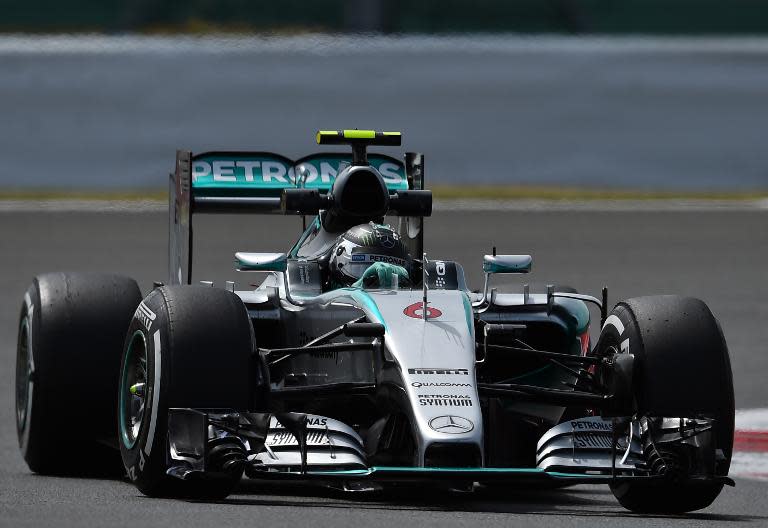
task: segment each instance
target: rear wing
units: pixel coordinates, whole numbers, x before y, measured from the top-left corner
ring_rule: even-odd
[[[267,152],[234,152],[218,151],[195,154],[180,149],[176,154],[175,170],[170,175],[169,204],[169,284],[190,284],[192,279],[193,233],[193,214],[198,213],[219,213],[282,214],[281,197],[284,189],[315,189],[321,192],[329,191],[337,174],[354,160],[351,153],[320,153],[307,156],[295,161],[278,154]],[[424,189],[423,155],[407,152],[403,162],[387,155],[369,153],[366,162],[378,170],[390,192]],[[423,248],[423,219],[419,217],[401,218],[401,233],[405,233],[411,254],[421,255]]]

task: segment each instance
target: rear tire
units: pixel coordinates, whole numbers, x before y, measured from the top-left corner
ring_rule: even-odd
[[[16,419],[19,442],[23,457],[32,471],[43,474],[76,475],[118,475],[122,470],[115,442],[116,396],[122,344],[133,313],[142,298],[136,281],[121,276],[89,273],[52,273],[36,277],[25,295],[20,317],[17,351],[16,382]]]
[[[254,346],[252,326],[246,308],[238,296],[225,290],[199,286],[173,286],[155,289],[142,302],[128,330],[120,377],[118,435],[123,462],[130,478],[141,492],[148,496],[182,497],[214,500],[226,498],[240,481],[242,469],[229,473],[207,474],[188,480],[181,480],[166,474],[168,408],[212,408],[244,411],[253,408],[255,371],[259,368],[253,356]],[[129,389],[143,382],[141,391]]]
[[[735,411],[732,374],[727,347],[719,324],[705,303],[699,299],[674,296],[654,296],[629,299],[618,304],[605,322],[596,349],[598,355],[610,354],[613,350],[635,354],[634,385],[638,416],[688,417],[704,415],[715,418],[716,448],[722,449],[726,460],[715,470],[718,477],[727,475],[732,453]],[[698,510],[709,506],[721,491],[723,484],[709,481],[686,481],[679,483],[652,483],[644,484],[627,482],[610,487],[621,504],[629,510],[646,513],[680,513]]]

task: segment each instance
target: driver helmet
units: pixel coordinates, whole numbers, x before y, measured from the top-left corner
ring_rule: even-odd
[[[362,277],[363,273],[374,263],[379,262],[401,266],[408,272],[410,271],[411,258],[399,234],[387,225],[382,225],[371,222],[352,227],[340,236],[332,251],[329,264],[330,273],[333,280],[345,286],[349,286]]]

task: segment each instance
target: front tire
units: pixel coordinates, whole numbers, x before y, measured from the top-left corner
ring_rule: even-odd
[[[635,400],[638,416],[679,417],[710,416],[714,418],[716,448],[721,449],[725,458],[714,471],[716,476],[727,476],[732,453],[735,412],[733,383],[728,350],[719,324],[705,303],[699,299],[674,296],[652,296],[626,300],[616,306],[603,327],[596,349],[598,355],[609,355],[616,352],[635,354]],[[680,513],[698,510],[709,506],[720,493],[724,484],[711,481],[684,481],[646,484],[627,482],[611,486],[612,491],[621,504],[629,510],[646,513]]]
[[[225,290],[199,286],[174,286],[155,289],[142,301],[128,330],[120,377],[118,433],[123,462],[130,478],[141,492],[149,496],[191,497],[201,499],[222,499],[232,491],[242,477],[242,468],[231,473],[208,474],[187,481],[166,475],[168,408],[251,410],[254,402],[254,342],[251,323],[245,307],[239,297]]]

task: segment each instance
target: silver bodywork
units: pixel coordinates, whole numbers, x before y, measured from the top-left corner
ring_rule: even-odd
[[[353,469],[363,469],[367,467],[362,438],[349,426],[337,420],[315,415],[307,415],[307,468],[313,470],[330,468]],[[271,417],[269,428],[263,451],[254,455],[250,461],[256,464],[260,470],[294,471],[301,467],[302,460],[298,441],[294,435],[280,423],[276,417]]]
[[[409,401],[416,437],[419,465],[423,465],[425,449],[434,442],[474,444],[482,454],[483,423],[475,379],[475,344],[472,307],[467,292],[453,290],[429,291],[428,308],[441,315],[423,320],[420,308],[422,296],[421,290],[365,290],[344,288],[320,296],[288,299],[280,272],[273,278],[267,279],[260,289],[275,288],[279,291],[281,308],[294,313],[298,319],[316,320],[332,310],[336,313],[344,308],[362,311],[370,321],[383,323],[386,329],[384,341],[388,353],[400,372],[400,379],[395,378],[382,381],[397,385]],[[251,292],[237,292],[245,302],[267,299]],[[444,418],[462,425],[439,424],[435,421]],[[410,308],[415,312],[409,316],[404,312]]]
[[[424,451],[429,444],[436,442],[473,443],[482,453],[483,423],[475,381],[475,352],[473,318],[468,298],[461,291],[435,291],[430,293],[428,307],[440,311],[440,316],[426,320],[406,315],[404,311],[412,306],[421,304],[421,292],[405,290],[396,292],[375,291],[370,294],[387,324],[385,340],[389,352],[397,363],[405,383],[405,390],[411,405],[417,438],[419,465],[424,463]],[[461,421],[461,425],[451,427],[449,418],[447,424],[437,422],[438,418],[454,417],[453,422]]]
[[[710,453],[712,420],[667,418],[651,422],[624,417],[611,420],[593,416],[570,419],[558,424],[564,408],[549,403],[511,397],[501,404],[504,421],[511,415],[523,418],[513,428],[528,420],[540,424],[532,463],[494,466],[488,445],[501,438],[489,411],[494,396],[481,395],[482,384],[503,387],[507,381],[482,382],[487,354],[487,333],[476,338],[475,322],[526,331],[527,325],[550,324],[558,307],[575,320],[582,318],[576,338],[555,348],[562,355],[580,356],[586,353],[589,317],[585,304],[594,300],[578,294],[554,292],[551,287],[546,294],[532,294],[526,286],[522,294],[472,293],[461,287],[453,289],[429,289],[425,314],[423,289],[369,289],[349,287],[322,293],[320,288],[290,288],[289,271],[272,271],[256,290],[235,292],[246,306],[253,321],[270,322],[278,331],[275,353],[313,345],[327,333],[358,320],[381,325],[384,333],[371,341],[337,334],[329,345],[358,343],[370,347],[366,354],[350,352],[309,353],[291,365],[292,372],[271,383],[273,394],[295,390],[304,395],[300,405],[312,404],[313,391],[344,383],[367,384],[378,398],[382,389],[407,417],[414,443],[412,462],[406,465],[372,463],[367,429],[313,412],[306,414],[291,412],[306,418],[305,436],[283,426],[276,414],[271,416],[262,447],[254,448],[244,441],[250,477],[278,474],[324,478],[408,478],[483,479],[550,478],[576,482],[613,482],[617,479],[650,478],[649,460],[656,448],[648,441],[686,443],[701,453]],[[171,474],[184,479],[196,471],[205,470],[198,459],[181,456],[171,441]],[[432,446],[467,447],[479,457],[471,463],[467,457],[454,467],[450,456],[428,461],[428,452]],[[576,376],[566,373],[558,378],[543,381],[544,387],[575,386]],[[709,468],[709,459],[696,460],[697,468]],[[719,462],[725,458],[721,449],[713,455]],[[378,362],[369,354],[382,353]],[[519,446],[503,447],[515,453]],[[512,437],[526,432],[511,430]],[[328,241],[321,232],[316,240]],[[264,264],[253,259],[252,266]]]
[[[548,317],[555,300],[551,294],[531,294],[527,287],[523,294],[472,293],[461,287],[454,289],[430,289],[427,293],[427,309],[425,314],[422,289],[378,289],[342,288],[324,293],[320,289],[292,288],[288,271],[272,271],[255,291],[237,291],[253,318],[274,319],[274,327],[282,333],[276,341],[284,346],[300,347],[338,326],[363,316],[366,321],[384,325],[383,348],[385,365],[374,366],[364,355],[349,353],[333,354],[334,364],[328,369],[330,358],[308,357],[294,360],[291,373],[272,383],[272,391],[284,391],[295,386],[308,387],[347,382],[367,382],[379,388],[387,387],[388,397],[394,398],[408,418],[415,445],[415,467],[426,467],[426,452],[433,445],[464,445],[478,454],[477,465],[486,466],[484,420],[478,388],[477,366],[485,360],[476,353],[475,322],[479,316],[491,323],[505,323],[505,313],[521,308],[540,314],[539,319]],[[337,440],[340,445],[352,441],[353,435],[334,433],[347,426],[338,421],[323,417],[327,430],[309,429],[307,467],[333,466],[345,468],[366,463],[363,440],[359,440],[359,450],[350,449],[331,457],[328,443]],[[290,433],[274,422],[263,452],[256,454],[254,461],[274,469],[288,470],[301,462],[298,439],[289,440]],[[315,222],[293,251],[298,263],[311,261],[333,246],[335,239]],[[563,409],[534,402],[507,403],[507,410],[541,416],[545,423],[556,423]],[[559,433],[549,433],[543,451],[547,453],[574,446],[572,437]],[[611,461],[604,452],[591,452],[588,465],[596,469],[610,467]],[[542,466],[567,464],[549,456]],[[277,451],[270,451],[273,442],[282,442]],[[578,352],[578,339],[567,348]],[[530,270],[530,257],[526,257],[524,269]],[[504,255],[492,258],[505,264]],[[439,264],[435,269],[438,275],[445,267]],[[567,375],[562,382],[573,382]],[[329,374],[334,369],[342,375]]]
[[[589,473],[605,473],[614,469],[618,471],[634,471],[638,465],[643,463],[639,426],[632,424],[628,434],[624,433],[617,438],[615,452],[613,448],[614,425],[611,421],[596,417],[585,417],[560,423],[543,435],[537,445],[537,467],[544,470]]]

